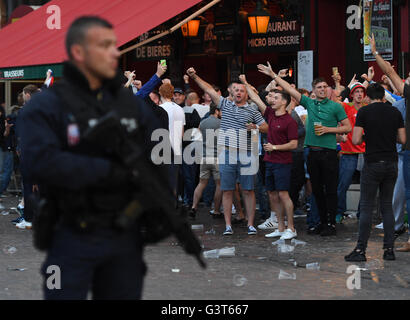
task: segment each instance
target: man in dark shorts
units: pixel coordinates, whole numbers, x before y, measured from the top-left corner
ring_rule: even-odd
[[[286,109],[291,99],[289,94],[279,90],[271,90],[266,98],[269,106],[267,107],[246,81],[245,75],[241,75],[240,79],[246,86],[250,98],[257,104],[260,111],[267,121],[269,126],[268,133],[268,143],[264,144],[265,155],[264,160],[266,164],[266,188],[268,192],[271,208],[274,211],[278,214],[278,229],[264,236],[269,237],[279,237],[285,240],[291,239],[297,236],[293,223],[293,214],[294,206],[289,195],[292,164],[292,150],[297,148],[298,137],[297,124],[295,120],[290,116]],[[285,229],[284,216],[285,211],[288,219],[288,225]]]

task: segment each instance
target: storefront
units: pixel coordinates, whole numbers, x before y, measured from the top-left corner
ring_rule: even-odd
[[[67,60],[65,45],[65,38],[69,25],[77,18],[84,15],[97,15],[107,19],[112,23],[116,31],[118,46],[124,46],[128,44],[139,35],[184,11],[188,8],[200,2],[200,0],[186,0],[175,4],[165,0],[157,1],[153,4],[149,2],[141,3],[136,7],[134,0],[89,0],[85,2],[65,0],[52,1],[3,28],[0,31],[0,81],[1,99],[0,103],[5,102],[7,109],[17,102],[17,95],[26,84],[33,83],[41,86],[45,79],[47,70],[52,69],[57,80],[62,75],[62,61]]]
[[[150,43],[128,53],[123,59],[123,69],[134,70],[144,83],[156,71],[156,63],[161,59],[167,59],[169,71],[166,75],[178,86],[183,86],[182,77],[187,68],[192,66],[209,82],[225,88],[227,83],[244,72],[255,87],[266,83],[268,79],[257,72],[256,64],[269,62],[277,70],[284,68],[293,69],[292,77],[286,80],[296,83],[300,82],[307,85],[313,77],[322,76],[332,85],[332,67],[338,67],[344,82],[348,83],[354,74],[360,75],[367,72],[368,66],[376,66],[376,80],[380,79],[381,73],[374,61],[365,61],[363,46],[363,8],[359,7],[359,1],[353,0],[334,1],[330,0],[321,0],[281,1],[277,0],[261,1],[265,9],[271,16],[266,34],[252,35],[246,16],[255,10],[255,1],[223,0],[220,4],[210,9],[199,17],[200,23],[198,34],[194,37],[184,37],[181,31],[177,31],[154,43]],[[402,76],[407,75],[409,71],[409,1],[383,0],[373,0],[373,15],[379,13],[392,24],[386,32],[391,42],[391,62]],[[177,16],[160,27],[163,29],[181,20],[182,16]],[[154,28],[140,40],[148,38],[162,30]],[[183,18],[188,15],[184,11]],[[191,8],[192,13],[197,8]]]

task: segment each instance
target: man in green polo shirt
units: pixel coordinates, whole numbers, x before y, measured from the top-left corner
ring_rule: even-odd
[[[273,72],[269,62],[266,66],[259,63],[258,68],[260,72],[272,77],[278,84],[298,102],[307,109],[308,114],[306,128],[305,146],[310,149],[307,164],[313,191],[319,211],[321,223],[317,231],[322,236],[336,235],[336,226],[337,200],[338,166],[336,135],[350,132],[352,128],[343,107],[339,104],[326,98],[326,91],[328,87],[326,81],[322,78],[315,79],[312,84],[313,90],[316,96],[315,100],[302,95],[288,83]]]

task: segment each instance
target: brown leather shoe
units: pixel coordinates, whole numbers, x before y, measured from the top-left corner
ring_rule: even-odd
[[[399,252],[410,252],[410,243],[408,242],[404,244],[403,247],[397,248],[396,251]]]

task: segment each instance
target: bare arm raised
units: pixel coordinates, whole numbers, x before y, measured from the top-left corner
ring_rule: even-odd
[[[404,90],[404,83],[400,77],[395,71],[393,67],[382,58],[378,53],[376,49],[376,45],[374,37],[374,34],[372,34],[372,37],[369,37],[372,53],[375,57],[377,63],[383,72],[384,73],[388,76],[395,86],[400,94],[403,94]]]
[[[272,79],[276,81],[277,85],[281,86],[284,90],[286,92],[290,94],[297,102],[298,103],[300,103],[301,97],[302,97],[300,93],[287,82],[281,78],[281,77],[274,73],[269,62],[267,62],[267,66],[260,64],[256,67],[258,67],[258,71],[271,77],[272,77]]]
[[[196,73],[195,69],[191,67],[187,71],[188,76],[195,81],[198,85],[204,92],[209,94],[213,102],[217,105],[219,105],[221,98],[221,97],[214,89],[211,85],[200,78]]]
[[[254,91],[251,87],[249,83],[247,81],[245,75],[241,74],[239,77],[239,81],[240,80],[242,84],[244,84],[248,93],[249,98],[257,105],[263,116],[267,107],[266,106],[260,98]]]

